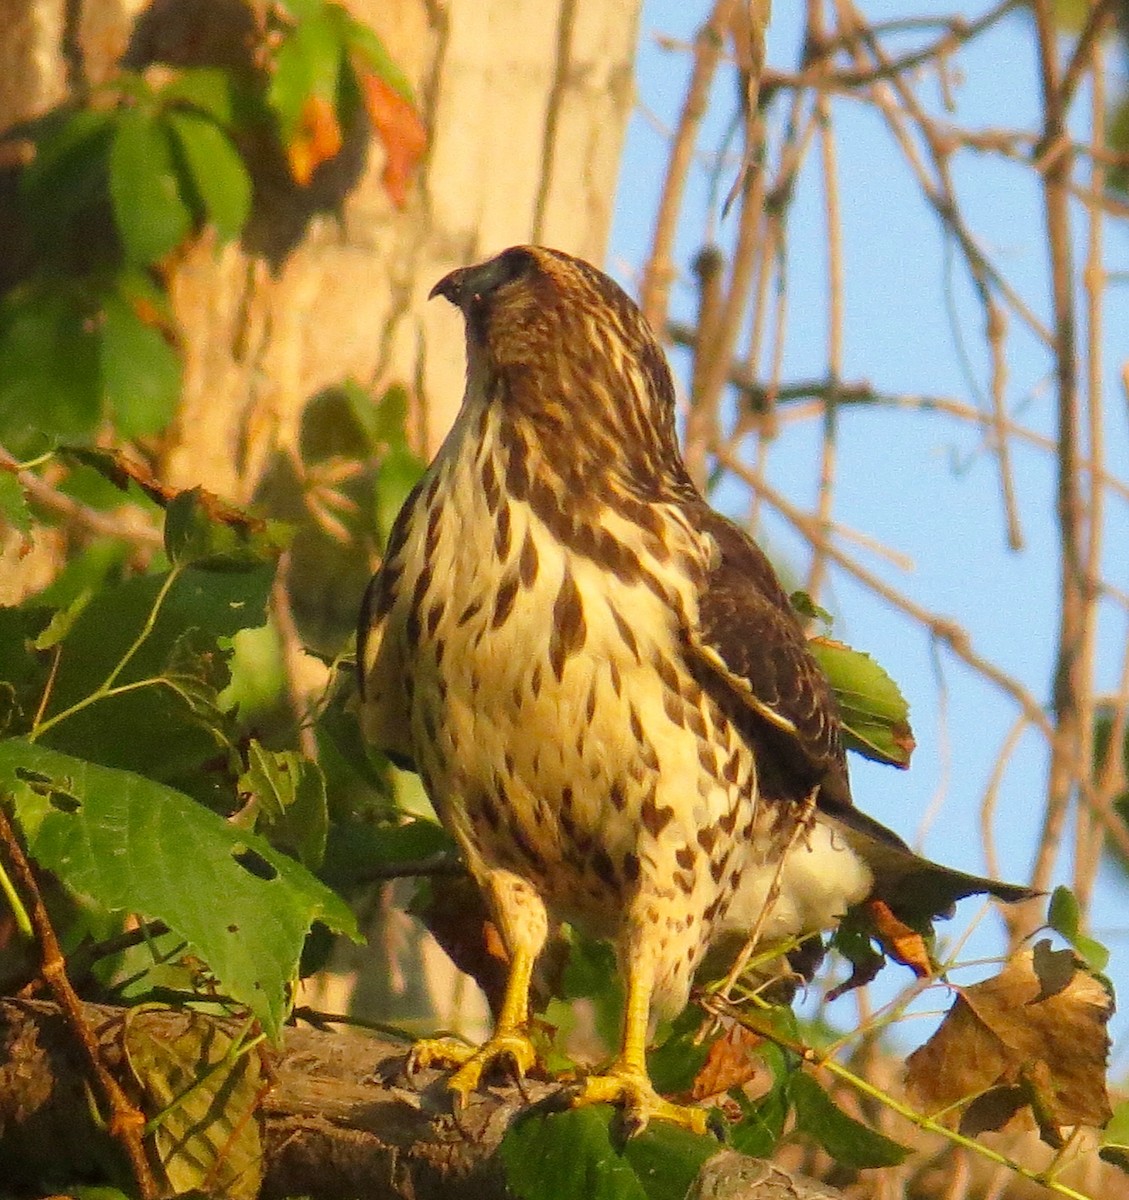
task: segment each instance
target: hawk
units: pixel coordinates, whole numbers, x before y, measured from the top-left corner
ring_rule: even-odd
[[[525,1072],[536,1060],[526,1027],[530,976],[552,917],[614,942],[625,984],[625,1019],[619,1053],[607,1071],[585,1078],[576,1102],[619,1102],[636,1127],[655,1116],[704,1130],[704,1111],[668,1103],[651,1086],[644,1057],[650,1017],[685,1005],[695,969],[712,942],[752,931],[766,944],[831,927],[855,902],[881,896],[899,913],[921,906],[932,916],[972,892],[1019,900],[1028,890],[954,872],[915,856],[896,835],[853,808],[835,699],[807,646],[803,629],[767,558],[745,531],[711,509],[685,471],[676,438],[674,392],[664,355],[638,308],[612,280],[582,260],[544,247],[520,246],[444,277],[431,291],[461,309],[466,327],[467,379],[464,401],[450,433],[394,523],[382,566],[368,588],[360,620],[358,654],[365,735],[395,761],[413,767],[489,902],[510,958],[507,985],[493,1035],[477,1050],[442,1041],[418,1045],[415,1061],[458,1066],[449,1086],[464,1098],[499,1059]]]

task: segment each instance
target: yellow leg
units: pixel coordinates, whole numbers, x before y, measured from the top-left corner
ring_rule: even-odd
[[[707,1132],[706,1112],[700,1108],[675,1104],[662,1098],[655,1090],[647,1071],[645,1056],[651,993],[653,984],[651,968],[630,964],[628,970],[627,992],[625,1002],[624,1029],[620,1053],[605,1073],[588,1077],[573,1102],[577,1106],[596,1103],[621,1104],[633,1132],[640,1132],[652,1118],[668,1120],[700,1134]]]
[[[483,1075],[497,1063],[508,1063],[520,1079],[537,1063],[536,1051],[525,1030],[529,1013],[529,990],[533,968],[547,933],[543,904],[526,882],[499,871],[487,879],[501,928],[511,959],[503,1002],[492,1036],[478,1048],[448,1038],[423,1040],[416,1044],[409,1057],[409,1069],[436,1065],[458,1068],[447,1084],[461,1104],[478,1087]]]

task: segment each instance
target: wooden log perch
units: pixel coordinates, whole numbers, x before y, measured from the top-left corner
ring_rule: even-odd
[[[514,1086],[499,1086],[477,1095],[455,1119],[442,1073],[424,1070],[410,1080],[404,1075],[405,1045],[351,1030],[325,1032],[306,1028],[286,1029],[281,1048],[266,1050],[263,1094],[257,1110],[262,1139],[262,1198],[298,1195],[333,1200],[346,1195],[362,1200],[501,1200],[506,1195],[502,1169],[493,1154],[511,1121],[527,1104],[544,1101],[559,1090],[558,1085],[527,1080],[524,1095]],[[56,1005],[41,1001],[0,998],[0,1177],[8,1188],[31,1190],[101,1178],[119,1150],[93,1116],[83,1058]],[[768,1164],[723,1150],[705,1166],[692,1194],[700,1200],[833,1200],[842,1194],[788,1174]],[[127,1012],[132,1032],[142,1023],[146,1039],[175,1041],[182,1032],[186,1016],[177,1010],[125,1010],[85,1004],[84,1011],[107,1066],[129,1092],[136,1089],[122,1044]]]

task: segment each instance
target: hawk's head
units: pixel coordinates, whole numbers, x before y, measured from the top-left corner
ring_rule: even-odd
[[[638,307],[615,282],[587,263],[557,250],[534,246],[516,246],[483,263],[453,271],[433,287],[431,295],[442,295],[462,311],[467,325],[468,378],[544,444],[560,448],[580,462],[629,478],[635,487],[650,491],[659,480],[682,491],[689,486],[678,450],[674,422],[674,390],[664,355]]]

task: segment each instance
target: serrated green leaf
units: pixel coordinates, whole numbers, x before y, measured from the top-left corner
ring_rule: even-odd
[[[908,705],[894,681],[869,655],[823,637],[809,638],[808,646],[828,678],[839,704],[846,746],[866,757],[898,767],[907,767],[915,744],[908,718]]]
[[[519,1116],[506,1133],[497,1151],[505,1171],[508,1190],[520,1200],[647,1200],[647,1193],[632,1166],[613,1145],[609,1128],[616,1111],[607,1105],[594,1105],[552,1113],[531,1110]]]
[[[171,561],[181,565],[195,565],[204,569],[241,571],[276,562],[285,542],[286,527],[241,512],[219,502],[215,496],[201,488],[191,488],[178,493],[167,502],[165,525],[165,549]]]
[[[175,414],[181,383],[181,359],[158,326],[139,315],[138,303],[148,302],[148,298],[130,294],[129,283],[123,283],[123,290],[106,293],[102,301],[99,354],[102,384],[106,405],[113,418],[117,435],[125,440],[158,433],[167,427]]]
[[[241,233],[250,215],[252,198],[251,178],[241,156],[223,129],[210,117],[191,111],[171,111],[167,119],[184,160],[185,173],[201,209],[200,218],[211,223],[223,239],[233,239]]]
[[[11,796],[31,854],[41,866],[54,872],[71,892],[113,912],[127,912],[163,922],[187,941],[215,974],[223,991],[252,1011],[272,1038],[277,1035],[289,1009],[289,986],[294,982],[305,936],[314,920],[351,937],[359,937],[353,916],[344,902],[293,860],[253,834],[235,828],[182,793],[133,773],[104,767],[18,739],[0,742],[0,791]]]
[[[30,457],[60,438],[82,438],[93,433],[102,415],[101,392],[97,359],[98,341],[88,310],[75,289],[45,281],[15,288],[0,299],[0,440],[16,457]]]
[[[798,1070],[787,1081],[788,1096],[795,1109],[797,1126],[816,1140],[835,1160],[845,1166],[857,1169],[898,1165],[912,1151],[858,1121],[841,1110],[810,1075]]]
[[[192,229],[192,214],[182,194],[173,158],[166,121],[161,115],[142,108],[123,108],[116,115],[110,155],[109,187],[115,221],[127,263],[138,266],[146,266],[157,262],[178,246]]]
[[[251,738],[247,748],[248,768],[238,781],[238,791],[258,804],[256,828],[275,845],[292,853],[308,868],[315,869],[321,866],[325,854],[328,824],[328,813],[325,779],[317,763],[292,750],[275,751],[264,748],[257,739]]]
[[[41,739],[56,749],[193,790],[209,786],[230,788],[231,778],[222,764],[233,756],[231,718],[218,710],[215,696],[229,681],[230,638],[241,629],[262,626],[274,571],[272,564],[252,570],[221,573],[182,567],[174,573],[134,578],[98,591],[83,609],[62,642]],[[116,692],[90,702],[113,672]]]
[[[1085,962],[1091,971],[1100,975],[1108,965],[1110,956],[1109,948],[1098,940],[1086,935],[1078,934],[1072,946]]]

